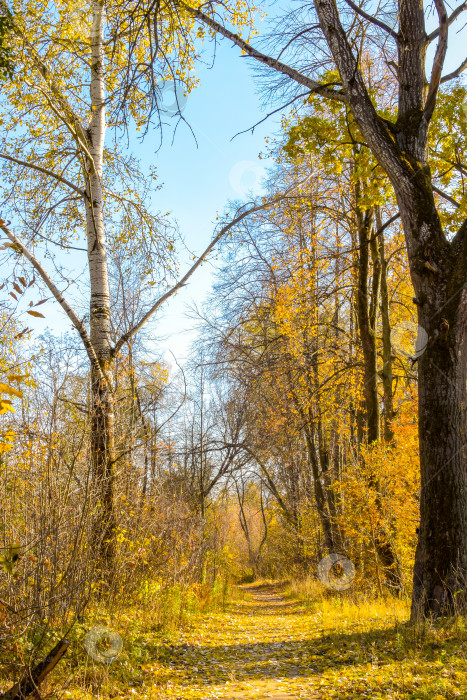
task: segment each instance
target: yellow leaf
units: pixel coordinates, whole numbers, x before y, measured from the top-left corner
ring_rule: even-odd
[[[21,381],[27,377],[29,375],[23,374],[25,375],[17,374],[12,374],[8,375],[8,380],[11,381],[17,381],[17,382]]]
[[[11,395],[19,397],[22,397],[23,393],[23,392],[3,383],[0,383],[0,393]]]

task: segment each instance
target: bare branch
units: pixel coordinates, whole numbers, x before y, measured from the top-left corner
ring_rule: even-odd
[[[459,7],[455,9],[449,17],[447,21],[448,27],[452,24],[463,11],[467,9],[467,1],[464,1]],[[430,42],[437,38],[440,32],[440,27],[439,27],[428,35],[428,41]]]
[[[242,131],[236,133],[231,139],[232,141],[238,136],[248,132],[254,133],[254,130],[261,124],[268,120],[272,116],[283,110],[298,100],[306,97],[309,93],[301,93],[293,98],[285,104],[281,104],[281,106],[269,113],[263,118],[252,126]]]
[[[236,443],[225,446],[230,447],[239,448],[245,451],[257,462],[267,481],[268,485],[277,501],[279,505],[287,516],[289,518],[291,517],[290,512],[280,494],[265,464],[249,446],[243,443],[238,444]]]
[[[344,93],[333,90],[326,86],[308,77],[291,67],[261,52],[254,48],[239,36],[232,32],[216,21],[198,9],[190,7],[181,0],[179,4],[190,14],[208,26],[215,31],[231,41],[245,52],[248,56],[253,58],[286,75],[296,82],[305,86],[312,92],[315,92],[329,98],[344,103],[348,103]]]
[[[282,48],[276,60],[278,60],[281,56],[287,49],[290,45],[300,37],[306,34],[315,29],[319,28],[319,25],[312,25],[299,32],[288,41],[286,45]]]
[[[460,76],[463,71],[467,68],[467,57],[460,65],[457,69],[446,75],[441,78],[440,83],[442,84],[456,78]]]
[[[21,160],[7,154],[0,152],[0,158],[2,158],[42,173],[55,179],[63,184],[67,185],[70,188],[83,197],[86,197],[86,193],[61,175],[59,175],[41,166],[36,165],[29,162]]]
[[[400,217],[400,213],[398,213],[394,215],[379,228],[378,228],[374,234],[375,237],[384,232],[384,230]]]
[[[4,601],[0,600],[0,607],[3,607],[11,612],[15,614],[18,614],[17,610],[10,605]]]
[[[381,165],[386,171],[393,183],[408,174],[404,164],[401,160],[397,144],[390,130],[392,126],[379,116],[371,99],[356,57],[351,46],[347,35],[340,18],[338,9],[334,0],[314,0],[314,5],[319,18],[322,31],[333,57],[343,83],[343,88],[349,105],[366,141]]]
[[[108,379],[102,369],[96,355],[94,348],[84,325],[75,312],[65,299],[63,295],[55,285],[42,265],[37,259],[9,228],[3,219],[0,219],[0,228],[5,234],[14,246],[21,251],[21,252],[39,274],[41,278],[69,318],[78,332],[83,342],[92,366],[104,381],[108,382]]]
[[[461,207],[460,206],[460,203],[448,194],[444,192],[440,189],[434,185],[432,185],[434,191],[440,196],[444,199],[448,201],[452,204],[457,208]]]
[[[267,201],[260,205],[256,205],[236,216],[227,225],[223,226],[211,241],[205,250],[177,284],[176,284],[157,300],[147,313],[128,331],[122,335],[112,350],[111,355],[113,357],[117,354],[126,342],[137,333],[150,318],[154,315],[161,305],[183,287],[198,267],[202,264],[221,238],[245,218],[254,213],[261,211],[286,198],[292,190],[296,189],[306,182],[311,176],[306,179],[286,190],[284,194]]]
[[[358,14],[373,24],[381,28],[391,36],[397,41],[398,39],[398,34],[386,24],[380,20],[367,13],[362,9],[355,4],[352,0],[345,0],[348,5]]]

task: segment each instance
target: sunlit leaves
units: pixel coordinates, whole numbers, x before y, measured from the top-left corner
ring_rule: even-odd
[[[0,14],[0,81],[5,80],[13,80],[14,68],[12,61],[12,51],[8,42],[9,37],[12,32],[12,14],[8,10],[4,14]],[[6,9],[6,7],[2,2],[2,10]]]
[[[456,232],[467,216],[467,201],[466,180],[467,166],[465,156],[465,143],[467,136],[467,89],[459,84],[445,90],[440,94],[431,124],[429,139],[429,154],[432,166],[433,177],[439,188],[454,200],[459,206],[439,195],[435,195],[442,222],[448,233]]]
[[[19,558],[21,548],[19,544],[13,542],[8,548],[4,548],[2,553],[0,549],[0,564],[5,572],[11,574],[14,572],[15,565]]]

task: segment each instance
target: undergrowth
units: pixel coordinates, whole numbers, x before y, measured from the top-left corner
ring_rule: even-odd
[[[152,659],[164,655],[160,650],[163,644],[169,643],[175,633],[188,632],[197,622],[201,616],[225,610],[228,598],[233,599],[239,595],[232,587],[228,578],[219,576],[212,587],[202,583],[162,585],[158,583],[144,582],[134,596],[132,601],[115,599],[112,608],[95,604],[69,629],[61,629],[48,626],[42,630],[36,627],[33,633],[27,630],[13,641],[10,649],[4,645],[3,655],[6,660],[0,672],[0,692],[6,690],[19,680],[17,671],[19,658],[23,667],[34,666],[37,661],[31,662],[30,654],[38,645],[39,635],[41,648],[52,649],[59,639],[66,637],[70,642],[69,650],[52,675],[41,687],[41,698],[46,698],[53,687],[60,686],[66,697],[83,697],[88,696],[111,697],[126,692],[142,680],[138,668]],[[113,656],[111,640],[117,640],[117,654]],[[151,644],[147,640],[147,635],[151,636]],[[8,650],[11,660],[8,664]]]

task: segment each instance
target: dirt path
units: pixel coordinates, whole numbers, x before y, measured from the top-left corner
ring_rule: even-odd
[[[286,600],[281,596],[279,588],[273,586],[249,587],[244,601],[231,605],[227,614],[209,616],[202,628],[202,634],[193,636],[186,642],[167,649],[166,663],[167,678],[161,698],[217,698],[225,700],[260,698],[268,698],[274,700],[287,700],[304,696],[310,700],[322,697],[312,686],[319,685],[320,673],[314,661],[316,649],[310,638],[312,630],[316,636],[316,615],[311,616],[299,604]]]
[[[170,645],[151,646],[147,639],[147,653],[154,661],[141,669],[146,676],[138,690],[134,689],[125,698],[143,698],[149,700],[187,699],[250,700],[254,699],[289,700],[299,698],[308,700],[467,700],[467,663],[464,653],[453,641],[449,663],[444,655],[445,633],[434,631],[432,641],[420,650],[420,641],[414,640],[412,631],[404,632],[402,624],[408,614],[408,604],[395,599],[367,601],[364,605],[356,605],[342,597],[316,600],[311,608],[282,597],[279,586],[250,586],[245,589],[245,599],[230,605],[226,612],[203,616],[196,627],[176,634]]]
[[[308,607],[283,597],[280,586],[249,586],[244,589],[244,599],[231,603],[226,611],[191,618],[191,625],[175,632],[162,643],[160,629],[150,620],[135,620],[135,627],[125,635],[126,645],[116,664],[91,666],[86,691],[82,683],[66,692],[63,697],[75,700],[190,700],[257,700],[261,699],[288,700],[299,698],[312,700],[467,700],[467,632],[463,622],[447,620],[443,624],[415,629],[404,624],[409,614],[409,601],[392,598],[355,600],[348,596],[316,595]]]

